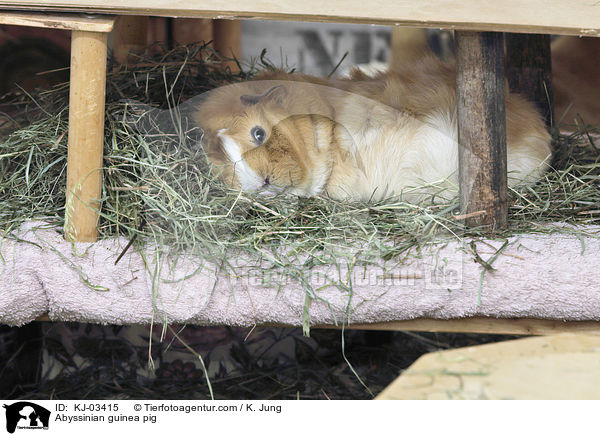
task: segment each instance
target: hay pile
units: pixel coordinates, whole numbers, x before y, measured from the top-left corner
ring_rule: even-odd
[[[199,142],[201,132],[175,110],[169,130],[156,134],[140,131],[138,120],[153,108],[175,108],[184,101],[218,86],[248,78],[256,69],[233,73],[221,67],[222,60],[207,46],[193,45],[174,49],[161,56],[141,59],[133,68],[114,70],[108,74],[104,169],[100,233],[103,238],[124,235],[142,245],[150,242],[170,253],[191,252],[224,269],[233,253],[245,253],[301,279],[304,271],[317,264],[344,263],[351,267],[415,254],[426,244],[446,238],[482,238],[484,229],[464,229],[461,220],[455,217],[458,209],[457,202],[441,205],[412,205],[393,199],[372,204],[347,203],[320,198],[305,199],[256,197],[228,189],[212,175]],[[64,84],[29,96],[22,94],[11,104],[12,124],[20,126],[0,140],[0,232],[8,237],[26,219],[41,219],[62,228],[63,222],[66,176],[68,86]],[[571,227],[549,227],[548,223],[597,224],[600,219],[600,155],[592,137],[599,131],[579,125],[572,135],[555,135],[556,153],[553,170],[548,172],[544,180],[522,192],[513,192],[508,227],[497,234],[498,239],[524,232],[574,231]],[[314,299],[314,292],[307,283],[307,294]],[[336,283],[345,291],[350,291],[345,284]],[[263,58],[261,67],[270,67]]]

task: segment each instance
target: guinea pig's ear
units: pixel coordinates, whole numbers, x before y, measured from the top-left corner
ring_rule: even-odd
[[[240,100],[244,106],[252,106],[257,104],[261,102],[270,101],[274,101],[281,104],[287,92],[286,88],[282,85],[278,85],[271,88],[262,94],[260,95],[241,95]]]

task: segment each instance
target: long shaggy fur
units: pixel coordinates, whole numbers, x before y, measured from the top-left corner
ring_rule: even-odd
[[[207,152],[211,162],[221,170],[224,180],[232,186],[248,191],[259,191],[271,194],[287,192],[303,196],[327,195],[337,199],[375,200],[397,195],[408,201],[418,201],[435,193],[446,199],[456,195],[458,158],[455,74],[454,65],[441,62],[433,57],[425,58],[372,78],[356,71],[349,79],[323,79],[305,75],[276,72],[265,73],[253,80],[217,89],[196,109],[195,118],[205,131]],[[550,139],[541,117],[533,105],[517,95],[507,94],[506,98],[509,186],[535,182],[547,167],[551,154]],[[267,140],[259,144],[251,134],[254,127],[264,128]]]

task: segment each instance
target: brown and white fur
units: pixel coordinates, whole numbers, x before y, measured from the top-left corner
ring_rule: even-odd
[[[276,72],[266,73],[254,80],[215,89],[195,112],[195,119],[204,130],[207,153],[212,163],[219,168],[224,180],[233,187],[248,191],[275,194],[285,192],[301,196],[315,196],[323,194],[335,199],[374,200],[401,195],[404,200],[417,202],[434,193],[445,200],[457,194],[458,155],[454,66],[430,57],[425,57],[388,73],[370,77],[357,72],[350,79],[323,79],[305,75]],[[535,182],[546,169],[550,159],[550,136],[534,106],[519,96],[507,94],[506,101],[509,186]]]

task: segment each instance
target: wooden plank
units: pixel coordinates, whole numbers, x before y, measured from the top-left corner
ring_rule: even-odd
[[[344,329],[359,330],[405,331],[437,332],[464,333],[499,334],[526,335],[546,335],[569,332],[574,333],[593,333],[600,334],[600,321],[564,321],[522,318],[516,319],[472,317],[468,318],[443,320],[422,318],[411,320],[385,322],[365,324],[354,324],[346,325]],[[326,325],[318,325],[311,328],[340,329],[342,326]],[[265,324],[262,326],[283,327],[299,327],[279,324]],[[35,321],[52,321],[47,315],[42,315]]]
[[[409,320],[362,324],[348,324],[344,328],[350,330],[408,331],[423,332],[471,333],[490,334],[529,335],[549,335],[563,333],[587,333],[600,334],[600,321],[566,321],[525,318],[512,319],[502,318],[468,317],[470,318],[450,319],[445,320],[420,318]],[[341,325],[319,325],[310,327],[314,329],[341,329]],[[284,327],[299,328],[299,326],[268,323],[259,326],[270,327]],[[35,321],[52,321],[47,314],[39,316]]]
[[[502,318],[470,317],[469,318],[451,319],[445,320],[420,318],[412,320],[397,321],[363,324],[351,324],[344,326],[345,329],[360,330],[405,331],[440,332],[459,333],[503,334],[520,335],[546,335],[567,332],[600,333],[600,321],[563,321],[525,318],[513,319]],[[311,329],[340,329],[342,325],[314,325]],[[271,324],[260,325],[275,327],[299,327],[293,325]]]
[[[431,27],[470,30],[490,30],[523,33],[547,33],[596,36],[600,35],[600,6],[598,2],[583,0],[505,0],[501,2],[490,0],[424,0],[417,2],[405,0],[390,2],[378,2],[376,6],[370,2],[355,0],[332,0],[325,2],[318,0],[280,0],[258,0],[251,2],[243,0],[205,0],[201,2],[193,0],[104,0],[100,2],[93,0],[46,0],[42,2],[29,0],[0,1],[0,8],[9,8],[113,13],[119,15],[126,14],[171,16],[176,17],[243,18],[316,21],[333,22],[354,22],[390,25],[395,23],[417,27]]]
[[[154,54],[158,54],[162,51],[159,45],[155,45],[155,42],[164,43],[169,41],[168,34],[168,27],[167,22],[168,18],[160,17],[149,17],[148,30],[148,38],[147,42],[149,51]]]
[[[93,242],[97,239],[97,226],[101,192],[104,128],[106,77],[107,33],[74,31],[72,35],[71,60],[67,173],[67,183],[65,213],[65,235],[68,240]]]
[[[85,31],[100,32],[110,32],[113,28],[115,17],[103,15],[93,16],[84,16],[80,14],[67,14],[45,13],[2,11],[0,14],[0,24],[5,25],[13,25],[30,27]]]
[[[378,395],[376,399],[560,399],[600,399],[600,335],[584,334],[562,334],[551,336],[521,339],[426,354],[420,358],[398,378]]]
[[[475,317],[469,318],[444,320],[430,319],[419,319],[366,324],[351,324],[345,328],[350,329],[371,330],[412,331],[496,334],[533,335],[545,335],[566,332],[575,332],[600,333],[600,321],[564,321],[522,318],[518,319],[506,319]]]
[[[505,37],[506,43],[506,74],[511,92],[522,94],[529,100],[534,102],[545,119],[548,127],[552,126],[554,117],[553,112],[553,102],[552,71],[550,45],[550,35],[541,35],[531,34],[527,35],[507,33]]]
[[[239,59],[241,56],[241,22],[238,20],[220,20],[214,20],[213,25],[214,42],[213,43],[214,48],[225,58],[235,58]],[[234,60],[227,62],[222,66],[228,67],[233,71],[238,70],[237,64]]]
[[[500,334],[525,335],[547,335],[568,332],[593,333],[600,334],[600,321],[565,321],[534,319],[505,319],[472,317],[470,318],[442,320],[421,318],[412,320],[398,321],[364,324],[354,324],[346,325],[344,329],[359,330],[404,331],[437,332],[462,333]],[[312,328],[335,329],[340,329],[342,326],[326,325],[312,326]],[[280,324],[264,324],[260,326],[281,327],[299,327]],[[48,315],[42,315],[35,321],[52,321]]]
[[[122,16],[117,19],[113,35],[113,55],[116,62],[123,64],[127,64],[129,59],[129,52],[143,53],[146,49],[148,45],[147,41],[148,25],[149,17],[139,16]]]
[[[483,225],[490,226],[492,230],[506,226],[508,213],[507,193],[506,119],[505,110],[504,64],[503,59],[504,47],[502,34],[494,32],[475,32],[457,31],[455,35],[457,78],[458,139],[459,143],[459,176],[461,213],[467,216],[465,224],[471,227]]]

